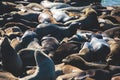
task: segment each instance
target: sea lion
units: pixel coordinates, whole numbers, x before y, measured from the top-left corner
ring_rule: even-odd
[[[34,49],[41,49],[42,48],[39,43],[38,39],[34,39],[36,40],[32,41],[28,44],[27,48]]]
[[[109,45],[105,40],[96,38],[97,37],[92,37],[90,43],[90,45],[92,45],[94,53],[93,54],[93,60],[96,61],[100,61],[104,62],[107,60],[105,60],[110,51],[110,46]]]
[[[92,62],[88,62],[82,58],[79,54],[72,54],[68,56],[62,60],[63,63],[71,65],[83,70],[94,69],[102,69],[106,67],[108,65],[103,64],[93,63]]]
[[[63,11],[58,9],[52,9],[50,10],[53,15],[53,19],[54,17],[57,22],[62,22],[63,23],[70,20],[74,18],[75,17],[71,17]]]
[[[83,71],[82,70],[76,67],[69,65],[65,65],[64,63],[60,63],[62,64],[55,65],[55,70],[57,77],[56,75],[56,80],[66,79],[71,78],[75,76],[79,73]],[[61,75],[60,73],[61,70]]]
[[[98,21],[97,14],[95,10],[89,7],[84,9],[80,12],[83,12],[84,13],[79,19],[67,21],[67,22],[63,24],[67,25],[70,24],[72,22],[80,22],[81,24],[81,28],[80,29],[86,30],[90,30],[94,31],[99,30],[99,26],[100,28]]]
[[[56,38],[49,36],[44,36],[41,40],[41,47],[43,48],[41,48],[43,52],[46,52],[44,53],[48,54],[53,51],[55,51],[58,47],[60,45],[58,40]]]
[[[19,50],[17,54],[20,56],[24,66],[26,67],[29,66],[35,66],[36,64],[35,60],[34,55],[35,50],[33,49],[27,48],[23,48],[25,49],[21,49],[20,52]]]
[[[28,30],[27,30],[20,39],[19,45],[18,43],[15,47],[15,49],[17,52],[21,49],[26,48],[29,44],[31,42],[38,39],[36,38],[38,37],[36,33],[32,31]]]
[[[76,34],[69,38],[69,41],[71,41],[84,42],[89,41],[90,36],[94,33],[90,32],[86,32],[88,31],[84,32],[77,32]]]
[[[39,50],[36,50],[34,54],[37,67],[35,73],[29,76],[24,77],[19,79],[20,80],[55,80],[55,67],[53,61],[43,52]]]
[[[11,73],[16,76],[21,76],[22,72],[23,74],[23,68],[24,70],[23,65],[22,61],[20,57],[16,52],[11,46],[9,42],[7,37],[5,37],[1,45],[2,60],[2,62],[4,71],[5,70]]]
[[[81,43],[77,42],[68,42],[66,43],[62,43],[53,54],[52,58],[55,64],[58,64],[62,62],[62,59],[71,54],[78,53],[81,48]]]
[[[43,36],[45,36],[49,34],[54,37],[58,40],[60,41],[65,37],[70,37],[74,34],[75,34],[80,25],[81,24],[76,22],[74,23],[70,23],[72,24],[66,27],[62,27],[54,24],[49,23],[47,24],[39,24],[34,31],[35,32],[38,34],[40,40]]]
[[[3,26],[2,27],[3,31],[4,30],[7,28],[11,27],[16,26],[20,28],[22,32],[25,32],[26,30],[31,28],[31,27],[19,22],[9,22],[7,23]]]
[[[93,58],[94,53],[92,45],[91,46],[89,42],[85,42],[83,45],[82,49],[79,51],[79,55],[84,59],[87,61],[91,62],[94,61]]]
[[[120,41],[111,40],[109,41],[108,42],[109,46],[110,44],[110,50],[111,50],[106,59],[107,63],[111,65],[120,65],[120,61],[119,57],[120,53],[119,54],[120,50]]]
[[[42,11],[43,12],[39,14],[38,18],[38,22],[41,23],[51,23],[58,24],[58,23],[55,19],[54,17],[53,19],[53,14],[47,9],[45,9]]]
[[[103,32],[109,36],[109,37],[113,38],[117,37],[120,38],[120,27],[119,26],[117,27],[111,28],[107,30],[106,30]]]
[[[65,64],[68,64],[76,67],[82,69],[82,70],[90,70],[90,69],[95,70],[95,71],[98,70],[98,73],[99,73],[99,70],[101,72],[102,71],[103,72],[105,70],[105,73],[107,71],[109,75],[112,77],[112,75],[116,74],[116,73],[120,73],[120,66],[113,66],[114,65],[100,64],[100,63],[87,62],[87,61],[86,61],[81,57],[79,55],[73,54],[66,57],[65,59],[63,59],[63,61]],[[98,77],[100,74],[97,74]],[[92,78],[95,78],[95,77],[92,77]],[[98,78],[96,77],[96,78]],[[98,79],[97,80],[98,80]]]

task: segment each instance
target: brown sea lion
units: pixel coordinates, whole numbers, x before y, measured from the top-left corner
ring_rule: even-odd
[[[11,73],[16,76],[21,76],[21,75],[23,72],[23,65],[22,61],[20,57],[16,52],[11,46],[9,42],[7,37],[5,37],[1,45],[2,60],[2,62],[4,71],[5,70]]]
[[[107,62],[111,65],[120,65],[120,57],[119,59],[120,52],[119,54],[120,50],[120,41],[111,40],[109,41],[108,42],[110,46],[110,50],[111,50],[106,59]]]
[[[62,62],[62,59],[71,54],[78,53],[81,48],[81,43],[75,42],[68,42],[66,43],[62,43],[53,54],[52,58],[55,64],[58,64]]]
[[[109,37],[113,38],[117,37],[120,38],[120,27],[118,26],[119,27],[114,27],[104,31],[104,33],[108,35]]]
[[[93,9],[89,7],[90,8],[86,8],[81,11],[82,12],[84,13],[83,16],[82,16],[78,19],[69,21],[64,24],[67,25],[71,23],[72,22],[80,22],[81,24],[81,29],[86,30],[93,30],[93,32],[95,28],[96,29],[98,30],[99,29],[99,25],[96,11]]]
[[[55,69],[53,61],[43,52],[39,50],[36,50],[35,53],[35,59],[37,67],[35,73],[29,76],[24,77],[19,79],[20,80],[55,80]]]
[[[67,79],[71,78],[78,74],[79,73],[83,71],[78,68],[70,65],[66,65],[63,63],[56,65],[55,66],[56,73],[57,77],[56,75],[56,80]],[[61,74],[59,73],[61,70]]]
[[[83,70],[92,69],[102,69],[106,67],[108,65],[102,64],[104,65],[100,64],[96,64],[91,62],[88,62],[82,58],[79,54],[73,54],[71,55],[70,55],[63,59],[62,62],[65,62],[63,63],[68,64],[74,66]]]

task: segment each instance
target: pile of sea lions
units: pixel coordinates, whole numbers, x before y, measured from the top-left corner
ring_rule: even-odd
[[[0,80],[120,80],[120,6],[102,6],[100,3],[101,0],[20,0],[2,0],[0,3]]]

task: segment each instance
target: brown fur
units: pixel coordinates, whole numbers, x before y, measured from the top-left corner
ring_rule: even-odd
[[[108,42],[110,46],[111,51],[110,52],[108,55],[107,60],[109,64],[116,65],[120,65],[120,57],[119,59],[120,53],[120,41],[116,41],[112,40]]]

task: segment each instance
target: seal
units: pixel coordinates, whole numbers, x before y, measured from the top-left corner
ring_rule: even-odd
[[[74,18],[72,17],[71,17],[64,12],[64,11],[57,9],[52,9],[50,10],[53,15],[53,19],[54,18],[57,20],[55,21],[62,22],[63,23],[72,19]]]
[[[35,73],[33,73],[33,75],[28,76],[18,79],[21,80],[55,80],[55,69],[54,62],[51,60],[53,59],[51,59],[43,52],[39,50],[36,50],[35,53],[34,57],[35,55],[35,59],[37,67]]]
[[[91,46],[89,42],[85,42],[82,48],[79,52],[79,55],[84,59],[87,61],[92,62],[90,61],[94,61],[93,58],[94,53],[92,45]]]
[[[109,36],[109,37],[113,38],[117,37],[120,38],[120,27],[119,26],[117,27],[111,28],[107,30],[106,30],[103,32]]]
[[[109,41],[108,42],[109,46],[110,44],[110,50],[111,50],[106,59],[107,63],[111,65],[120,65],[120,60],[118,56],[120,55],[119,50],[120,52],[120,41],[111,40]]]
[[[58,64],[62,62],[62,59],[71,54],[78,53],[81,48],[80,45],[81,47],[81,43],[75,42],[68,42],[66,43],[62,43],[53,54],[53,57],[52,58],[55,64]]]
[[[93,61],[100,61],[104,62],[107,60],[105,60],[110,51],[110,47],[108,43],[104,40],[102,39],[98,39],[98,38],[93,36],[91,39],[90,44],[90,46],[91,44],[94,52],[93,57]]]
[[[33,49],[27,48],[23,48],[25,49],[21,49],[18,53],[19,57],[20,56],[23,63],[24,67],[29,66],[36,66],[35,57],[34,59],[34,54],[35,50]]]
[[[67,22],[63,24],[67,25],[70,24],[72,22],[80,22],[82,27],[81,28],[81,29],[86,30],[90,30],[94,31],[99,29],[100,26],[99,25],[96,11],[93,9],[89,7],[90,8],[86,8],[81,11],[81,12],[86,13],[82,15],[79,19],[67,21]]]
[[[68,56],[62,60],[63,63],[71,65],[83,70],[94,69],[102,69],[106,67],[107,65],[106,64],[102,64],[96,63],[88,62],[84,59],[78,54],[72,54]]]
[[[17,45],[16,43],[15,49],[17,52],[21,49],[26,48],[29,44],[31,42],[37,39],[37,34],[35,32],[28,30],[27,30],[20,39],[19,43]]]
[[[60,45],[58,40],[56,38],[49,36],[45,36],[41,39],[41,43],[42,51],[46,53],[47,54],[48,54],[53,51],[55,51],[58,47]]]
[[[38,25],[34,31],[35,32],[38,34],[40,41],[42,37],[48,35],[49,34],[54,37],[58,40],[60,41],[65,37],[70,37],[74,34],[75,34],[80,25],[80,23],[76,22],[72,22],[74,23],[70,23],[72,24],[66,27],[64,26],[62,27],[55,24],[50,24],[52,23],[45,24],[43,23]]]
[[[16,76],[20,76],[23,72],[23,65],[22,61],[20,57],[11,46],[9,42],[7,37],[5,37],[1,45],[2,61],[4,71],[5,70],[11,73]]]

